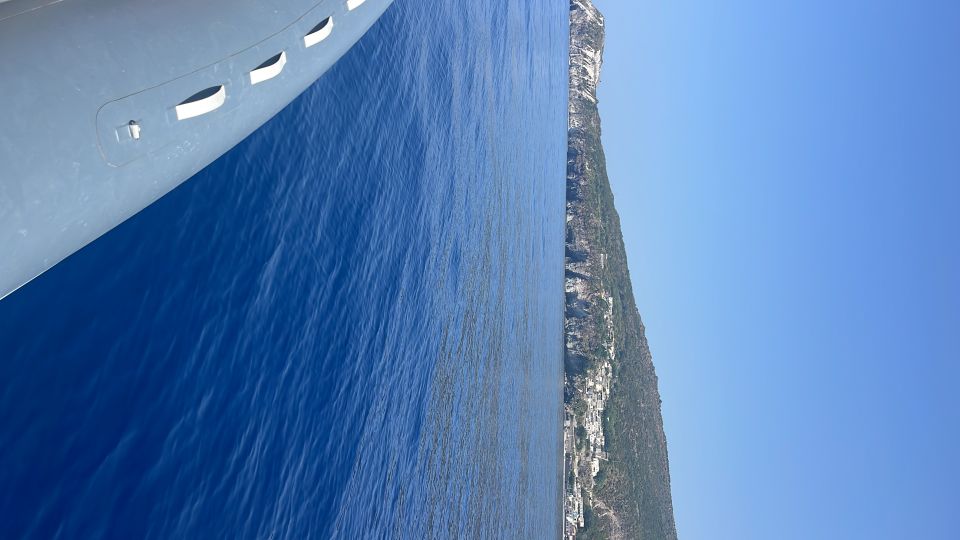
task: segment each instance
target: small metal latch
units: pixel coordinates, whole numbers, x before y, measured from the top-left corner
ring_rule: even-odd
[[[128,125],[128,129],[131,137],[135,140],[140,140],[141,128],[137,122],[133,120],[131,120]]]

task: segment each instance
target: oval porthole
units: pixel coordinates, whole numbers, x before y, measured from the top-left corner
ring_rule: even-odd
[[[305,47],[310,47],[324,40],[331,34],[333,27],[333,21],[332,17],[327,17],[313,28],[304,38]]]
[[[218,108],[224,104],[226,96],[225,88],[222,84],[208,88],[197,93],[182,102],[176,106],[177,120],[183,120],[206,114]]]
[[[286,63],[286,52],[281,52],[267,60],[249,73],[251,84],[256,84],[273,78],[280,74]]]

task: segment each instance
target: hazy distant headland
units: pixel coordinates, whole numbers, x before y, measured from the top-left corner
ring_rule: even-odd
[[[565,287],[566,297],[565,333],[564,512],[564,538],[676,539],[667,450],[663,428],[657,378],[632,290],[618,215],[606,171],[596,93],[600,77],[604,39],[604,18],[589,0],[570,0],[570,75],[567,176]]]

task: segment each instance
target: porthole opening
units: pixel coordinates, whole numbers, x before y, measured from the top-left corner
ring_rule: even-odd
[[[315,26],[304,38],[305,47],[310,47],[320,42],[325,39],[331,34],[333,26],[333,21],[332,17],[327,17]]]
[[[178,120],[184,120],[208,113],[220,107],[225,102],[226,94],[225,88],[222,84],[204,89],[188,98],[175,107]]]
[[[286,52],[280,52],[264,62],[254,69],[249,74],[251,83],[256,84],[273,78],[280,74],[284,67],[286,62]]]

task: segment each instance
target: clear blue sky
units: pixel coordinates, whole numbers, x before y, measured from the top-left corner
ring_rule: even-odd
[[[785,539],[960,539],[960,96],[960,1],[777,1],[594,0],[607,18],[607,47],[599,97],[608,167],[622,221],[637,299],[660,376],[678,530],[682,539],[780,540]]]

